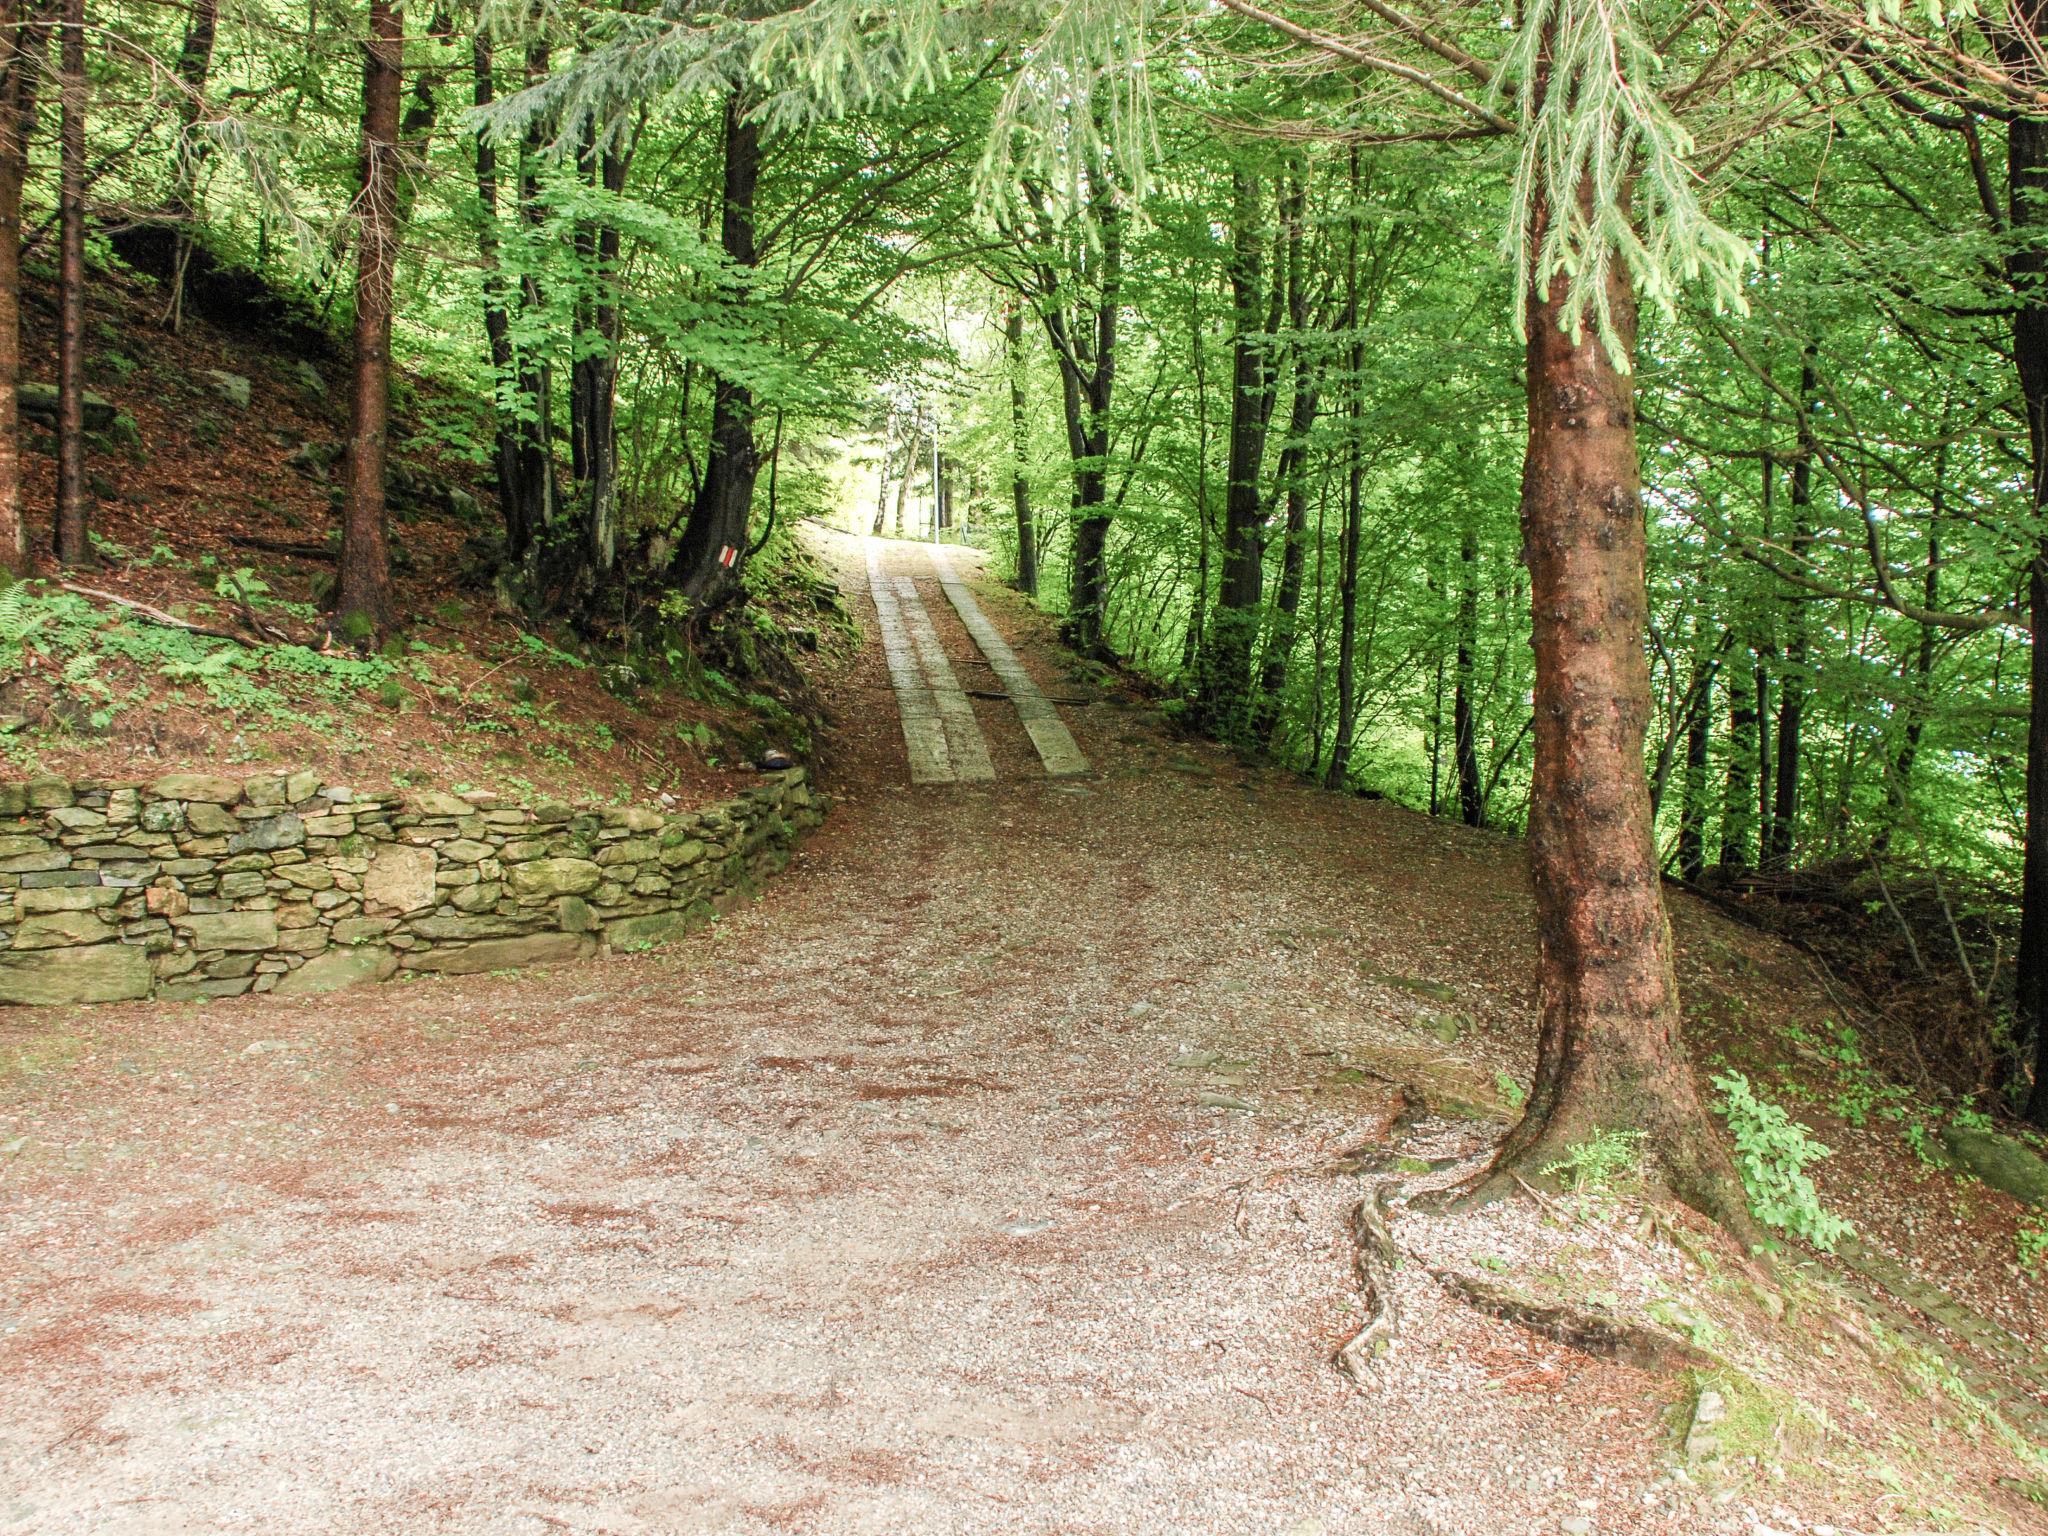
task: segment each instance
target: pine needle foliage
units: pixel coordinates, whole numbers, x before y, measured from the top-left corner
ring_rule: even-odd
[[[1661,64],[1635,0],[1532,0],[1496,75],[1496,93],[1513,97],[1522,130],[1503,251],[1521,267],[1516,312],[1517,335],[1526,340],[1530,296],[1563,275],[1569,280],[1561,327],[1576,336],[1589,318],[1618,369],[1631,369],[1630,350],[1618,334],[1608,295],[1614,262],[1621,261],[1640,298],[1671,317],[1687,284],[1705,280],[1715,309],[1748,312],[1742,279],[1756,258],[1753,246],[1709,215],[1706,186],[1690,162],[1695,140],[1662,99],[1657,83]]]

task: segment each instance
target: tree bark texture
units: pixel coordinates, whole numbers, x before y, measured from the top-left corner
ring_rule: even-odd
[[[1588,330],[1569,336],[1560,327],[1569,281],[1562,275],[1529,294],[1526,357],[1528,432],[1520,511],[1531,586],[1535,748],[1527,835],[1539,941],[1540,1030],[1537,1066],[1524,1117],[1502,1144],[1492,1183],[1519,1172],[1532,1178],[1596,1136],[1639,1132],[1647,1166],[1671,1192],[1744,1234],[1751,1229],[1740,1182],[1706,1115],[1685,1050],[1643,760],[1652,691],[1646,655],[1645,524],[1640,498],[1633,381]],[[1608,278],[1606,299],[1624,346],[1634,348],[1636,296],[1618,260]]]
[[[1268,313],[1263,184],[1259,177],[1239,173],[1234,179],[1233,234],[1229,273],[1233,302],[1232,371],[1220,585],[1216,604],[1208,622],[1197,666],[1196,719],[1211,735],[1226,741],[1244,741],[1249,735],[1252,693],[1251,662],[1261,618],[1265,556],[1265,509],[1261,481],[1268,428],[1275,401],[1272,337],[1278,315]]]
[[[64,0],[60,42],[60,209],[57,467],[54,549],[58,564],[76,567],[95,563],[88,532],[83,419],[84,365],[84,181],[85,137],[84,0]]]
[[[18,394],[21,364],[20,279],[22,195],[27,173],[27,149],[34,125],[39,78],[47,50],[48,0],[7,0],[0,12],[0,568],[20,576],[33,568],[33,550],[23,506]]]
[[[2026,769],[2026,838],[2022,870],[2022,914],[2015,975],[2017,1020],[2020,1038],[2033,1040],[2034,1078],[2026,1113],[2031,1123],[2048,1129],[2048,533],[2042,535],[2033,552],[2028,579],[2028,604],[2032,625]],[[2032,496],[2035,509],[2048,515],[2048,290],[2048,257],[2039,246],[2041,226],[2048,223],[2048,120],[2020,116],[2009,126],[2009,196],[2013,228],[2035,238],[2017,242],[2007,264],[2020,300],[2013,315],[2014,351],[2027,413]]]
[[[204,100],[217,30],[217,0],[193,0],[187,27],[175,68],[179,92],[178,110],[179,132],[174,146],[171,187],[164,214],[175,223],[170,291],[163,315],[166,326],[175,333],[181,327],[185,275],[195,243],[194,228],[200,177],[208,147],[195,131],[203,116]]]
[[[388,444],[392,306],[397,250],[398,138],[402,75],[403,9],[387,0],[369,0],[370,31],[365,47],[362,173],[358,213],[354,386],[335,617],[342,631],[358,641],[382,634],[392,622],[384,479]]]
[[[1460,586],[1454,664],[1453,721],[1453,750],[1461,819],[1466,825],[1478,827],[1484,823],[1485,803],[1476,741],[1475,666],[1478,629],[1478,548],[1475,532],[1467,525],[1460,540]]]
[[[1790,869],[1796,853],[1801,778],[1804,704],[1809,680],[1809,641],[1805,616],[1806,594],[1795,591],[1787,594],[1776,746],[1776,765],[1767,867],[1781,871]],[[1811,483],[1814,443],[1809,412],[1816,387],[1813,347],[1809,345],[1802,356],[1797,430],[1797,454],[1792,465],[1790,482],[1793,525],[1790,544],[1796,558],[1811,544]]]
[[[700,609],[711,606],[737,586],[748,543],[748,525],[760,458],[754,430],[755,405],[748,387],[722,375],[715,381],[713,413],[705,476],[687,522],[676,557],[675,572],[682,595]],[[760,129],[750,115],[748,98],[736,90],[728,95],[725,111],[721,233],[722,248],[735,273],[744,278],[757,263],[754,203],[761,162]]]
[[[1038,588],[1037,532],[1034,524],[1027,473],[1028,457],[1027,404],[1025,385],[1024,325],[1022,307],[1012,302],[1005,314],[1005,356],[1011,417],[1011,486],[1016,538],[1016,584],[1019,591],[1035,598]]]

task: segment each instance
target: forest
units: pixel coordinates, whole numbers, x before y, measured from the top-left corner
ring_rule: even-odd
[[[222,311],[340,348],[352,372],[323,629],[332,647],[374,653],[408,624],[393,597],[387,492],[393,457],[425,448],[476,470],[496,593],[527,621],[654,668],[744,618],[750,565],[776,531],[805,520],[986,548],[1088,663],[1140,682],[1179,726],[1325,786],[1530,839],[1543,947],[1544,1068],[1510,1161],[1535,1168],[1594,1125],[1643,1120],[1675,1189],[1738,1220],[1724,1160],[1670,1054],[1677,1014],[1660,889],[1674,881],[1829,954],[1893,1010],[1881,1049],[1921,1090],[2048,1128],[2048,658],[2031,636],[2048,617],[2048,13],[2030,0],[1732,4],[1119,0],[608,6],[15,0],[0,39],[0,558],[19,575],[79,580],[106,555],[95,535],[93,389],[122,365],[122,334],[92,313],[96,274],[146,281],[158,329]],[[24,294],[55,298],[55,382],[23,364]]]
[[[0,0],[0,1429],[0,1527],[23,1530],[809,1532],[824,1536],[1174,1530],[1248,1536],[1811,1536],[2044,1531],[2048,1526],[2048,410],[2048,0]]]

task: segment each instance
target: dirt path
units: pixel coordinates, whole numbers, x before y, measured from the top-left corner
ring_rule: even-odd
[[[1521,910],[1498,847],[1365,802],[1340,802],[1167,741],[1136,712],[1108,703],[1063,709],[1096,777],[1051,779],[1010,703],[972,700],[995,780],[913,787],[879,646],[841,682],[833,818],[768,897],[686,949],[512,977],[430,981],[321,1000],[129,1007],[0,1022],[40,1068],[0,1083],[0,1531],[309,1532],[1325,1533],[1749,1530],[1759,1510],[1682,1500],[1661,1482],[1670,1385],[1560,1350],[1419,1288],[1406,1342],[1365,1396],[1329,1365],[1358,1320],[1344,1212],[1357,1189],[1307,1170],[1381,1127],[1393,1109],[1383,1085],[1347,1064],[1421,1069],[1486,1094],[1485,1042],[1520,1027],[1519,940],[1497,950],[1417,896],[1454,884],[1464,922]],[[973,688],[976,653],[927,561],[883,560],[917,587],[942,647]],[[986,587],[981,601],[1048,693],[1071,696],[1034,618]],[[1437,1042],[1428,1001],[1384,973],[1448,985],[1475,1023],[1460,1051]],[[838,544],[850,591],[864,591],[859,545]]]

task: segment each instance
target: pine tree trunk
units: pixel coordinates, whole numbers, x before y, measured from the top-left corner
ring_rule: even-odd
[[[1652,688],[1644,649],[1646,528],[1640,499],[1633,384],[1594,335],[1561,330],[1569,280],[1561,276],[1530,294],[1525,372],[1529,426],[1520,509],[1532,609],[1534,752],[1528,834],[1539,943],[1540,1030],[1537,1069],[1523,1119],[1505,1139],[1485,1193],[1503,1189],[1516,1172],[1533,1179],[1591,1137],[1640,1132],[1647,1165],[1675,1195],[1745,1234],[1751,1229],[1740,1184],[1699,1099],[1685,1049],[1643,763]],[[1609,272],[1606,297],[1618,336],[1633,349],[1636,297],[1618,261]],[[1582,215],[1592,224],[1590,177],[1581,183]]]
[[[1027,404],[1024,382],[1023,315],[1021,306],[1012,302],[1005,314],[1005,341],[1011,423],[1011,485],[1016,537],[1016,587],[1024,594],[1035,597],[1039,588],[1036,533],[1031,507],[1027,474],[1028,457]]]
[[[747,386],[721,375],[715,382],[712,425],[704,480],[694,504],[677,553],[674,570],[682,595],[699,608],[711,606],[737,586],[748,543],[748,526],[760,458],[754,432],[754,401]],[[741,273],[751,272],[757,261],[754,202],[761,161],[760,128],[750,115],[751,103],[737,89],[728,95],[725,111],[721,238],[726,259]]]
[[[22,195],[27,173],[27,147],[33,128],[37,87],[47,44],[47,10],[42,0],[8,0],[0,19],[0,175],[0,569],[20,576],[33,569],[34,555],[23,504],[18,394],[21,367],[20,286]]]
[[[88,535],[83,420],[84,364],[84,219],[85,97],[83,0],[64,0],[62,15],[60,81],[60,219],[57,454],[55,554],[59,564],[76,567],[95,563]]]
[[[355,361],[351,432],[342,514],[342,537],[334,621],[339,632],[358,642],[384,634],[391,622],[385,493],[391,355],[390,344],[397,241],[398,148],[404,10],[386,0],[370,0],[364,76],[363,147],[354,335]]]

